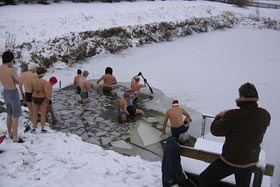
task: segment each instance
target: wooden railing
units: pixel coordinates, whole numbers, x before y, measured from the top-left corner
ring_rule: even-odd
[[[202,161],[209,163],[211,163],[221,156],[218,154],[202,150],[200,150],[190,147],[184,146],[180,146],[180,155],[186,157]],[[264,168],[257,166],[255,168],[254,172],[253,185],[251,186],[256,187],[261,187],[262,182],[263,178],[263,175],[269,176],[273,176],[274,170],[274,165],[270,164],[266,164]],[[165,142],[163,142],[163,148],[165,148]]]

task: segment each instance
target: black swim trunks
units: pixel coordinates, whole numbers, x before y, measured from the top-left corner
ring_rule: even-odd
[[[129,105],[128,107],[127,105],[127,110],[129,113],[129,115],[134,115],[136,113],[136,109],[133,105]]]
[[[178,139],[180,135],[181,134],[187,132],[189,128],[189,124],[184,124],[179,127],[172,127],[171,130],[172,136],[177,138]]]
[[[25,98],[26,102],[32,102],[32,93],[25,92]]]
[[[112,91],[112,87],[103,86],[103,92],[111,92]]]
[[[32,100],[36,105],[40,105],[44,102],[45,98],[44,96],[44,98],[40,98],[32,97]]]

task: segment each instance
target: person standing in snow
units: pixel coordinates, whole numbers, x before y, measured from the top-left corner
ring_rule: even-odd
[[[163,126],[162,136],[166,134],[165,130],[167,125],[168,119],[170,119],[171,125],[171,130],[172,136],[176,137],[178,139],[180,135],[181,134],[185,132],[189,129],[189,124],[192,120],[191,116],[186,112],[183,108],[179,107],[179,101],[177,100],[173,100],[172,103],[172,108],[168,110],[165,114]],[[186,116],[186,117],[184,121],[182,117],[183,115]]]
[[[20,76],[22,80],[22,83],[19,84],[19,88],[23,98],[26,101],[28,109],[29,109],[29,118],[31,122],[32,120],[33,113],[32,104],[32,95],[31,80],[36,77],[37,77],[37,74],[35,72],[37,67],[38,67],[35,63],[32,63],[28,64],[28,70],[22,73],[21,74]]]
[[[14,55],[13,53],[9,51],[5,51],[2,55],[2,65],[0,65],[0,79],[3,86],[4,87],[3,94],[4,101],[6,105],[7,113],[7,117],[6,121],[8,133],[10,138],[13,139],[13,142],[22,143],[24,142],[23,139],[18,136],[18,120],[21,115],[22,117],[22,112],[20,104],[20,99],[18,90],[15,84],[22,83],[21,79],[20,78],[16,73],[16,72],[13,68],[14,59]]]
[[[52,119],[52,124],[54,124],[58,122],[57,117],[56,119],[52,103],[52,96],[53,84],[54,86],[57,82],[57,78],[54,76],[53,76],[49,79],[48,90],[47,88],[47,93],[46,95],[49,101],[48,108],[47,106],[47,111],[51,113]]]
[[[113,74],[113,69],[111,67],[107,67],[105,70],[105,74],[103,75],[97,80],[97,84],[99,84],[100,81],[103,81],[103,93],[110,93],[112,90],[112,86],[113,84],[117,84],[117,82],[116,78]]]
[[[41,133],[47,133],[47,130],[43,129],[45,128],[46,116],[46,112],[48,105],[49,101],[47,97],[48,86],[48,82],[45,80],[43,78],[47,70],[43,67],[38,67],[36,70],[37,76],[35,79],[34,77],[31,81],[32,95],[33,116],[32,120],[33,126],[33,130],[32,128],[31,133],[35,134],[36,132],[38,116],[38,115],[40,111],[40,119],[41,129]]]
[[[211,133],[215,136],[224,136],[225,140],[221,156],[207,167],[200,175],[199,183],[199,187],[215,186],[216,183],[222,179],[232,174],[236,175],[235,176],[236,185],[240,187],[249,187],[253,170],[259,160],[259,156],[261,149],[260,145],[267,128],[269,126],[271,118],[269,112],[262,108],[258,107],[257,100],[258,102],[258,93],[254,85],[250,83],[244,83],[239,89],[239,98],[235,100],[239,109],[226,110],[216,115],[214,120],[211,125]]]
[[[87,80],[87,76],[89,75],[89,72],[86,70],[83,71],[83,75],[79,80],[79,85],[81,89],[80,95],[81,97],[81,103],[84,104],[89,102],[88,97],[88,92],[91,87],[91,83]]]
[[[79,85],[79,79],[83,77],[82,75],[82,71],[83,70],[79,69],[77,70],[77,74],[74,78],[74,85],[75,85],[77,90],[76,91],[77,94],[80,94],[81,90],[80,86]]]

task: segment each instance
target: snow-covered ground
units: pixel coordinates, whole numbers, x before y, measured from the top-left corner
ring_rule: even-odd
[[[179,99],[182,105],[186,105],[203,113],[214,114],[228,108],[236,108],[234,100],[238,95],[238,89],[241,84],[248,81],[254,83],[259,91],[260,100],[259,104],[271,112],[272,120],[263,144],[267,160],[276,165],[273,183],[275,187],[280,183],[280,152],[277,147],[280,118],[278,114],[277,99],[280,93],[280,88],[277,81],[280,57],[279,51],[280,45],[280,32],[266,29],[238,28],[232,30],[198,34],[171,42],[149,45],[139,48],[130,49],[116,55],[105,54],[88,59],[83,63],[74,67],[54,68],[50,69],[46,77],[57,76],[63,86],[70,85],[78,67],[90,71],[89,79],[97,79],[104,71],[105,67],[110,66],[114,68],[114,73],[119,81],[128,82],[132,76],[141,71],[151,85],[162,90],[167,96]],[[110,151],[104,151],[100,147],[83,142],[76,136],[54,132],[44,135],[23,134],[21,126],[20,133],[26,138],[26,143],[19,145],[6,140],[0,145],[0,150],[6,151],[0,155],[0,186],[145,186],[161,186],[161,162],[146,162],[137,157],[126,157]],[[15,36],[16,43],[29,42],[34,39],[39,40],[45,40],[73,32],[99,29],[122,25],[135,25],[163,21],[174,21],[194,17],[207,17],[219,14],[225,11],[232,11],[241,16],[257,15],[257,8],[239,8],[226,4],[200,1],[158,1],[154,2],[126,2],[109,4],[105,3],[78,4],[66,3],[53,4],[48,6],[38,5],[0,6],[0,51],[4,51],[4,45],[8,37]],[[259,16],[280,20],[280,10],[268,9],[258,9]],[[0,114],[0,133],[5,132],[5,116]]]

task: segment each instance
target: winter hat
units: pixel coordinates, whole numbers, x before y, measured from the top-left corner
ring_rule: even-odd
[[[56,83],[57,83],[57,78],[54,76],[52,76],[49,80],[49,82]]]
[[[11,62],[14,58],[14,54],[13,53],[9,51],[5,51],[2,55],[2,60],[3,64]]]
[[[86,70],[83,71],[83,76],[88,76],[89,74],[90,73]]]
[[[254,85],[248,82],[242,85],[241,86],[239,89],[239,96],[242,96],[246,98],[258,98],[258,94],[257,90]]]
[[[178,106],[179,105],[179,101],[177,100],[173,100],[172,102],[172,106]]]
[[[31,62],[31,63],[28,64],[28,70],[32,70],[37,68],[39,66],[36,64]]]

